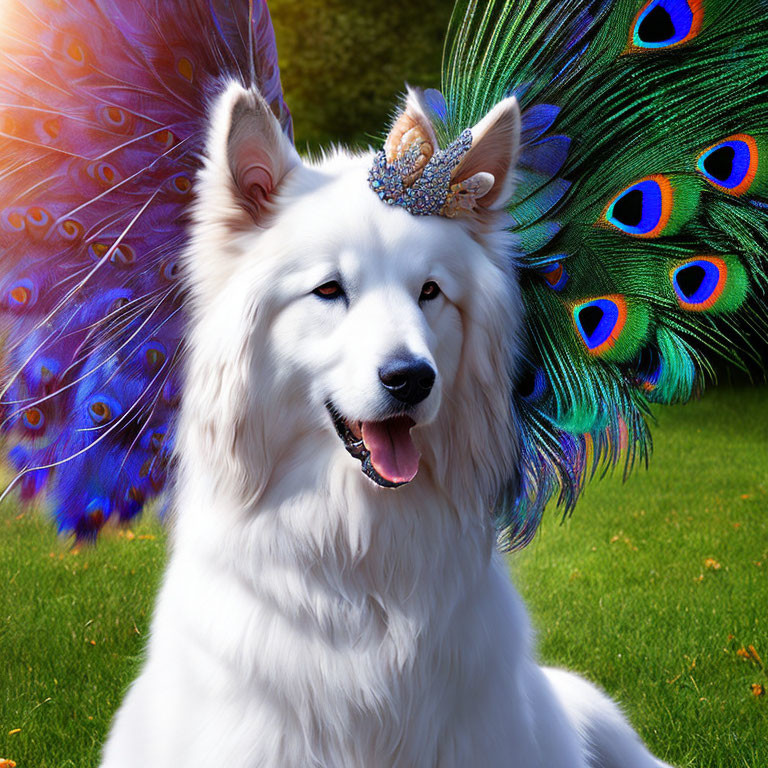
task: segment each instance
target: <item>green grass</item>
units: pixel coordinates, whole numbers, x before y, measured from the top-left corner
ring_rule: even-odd
[[[532,546],[512,559],[512,573],[535,618],[543,661],[580,671],[619,699],[652,750],[676,765],[703,768],[766,768],[768,764],[768,390],[727,389],[710,392],[703,400],[683,407],[659,410],[651,470],[637,472],[624,484],[618,476],[588,487],[572,518],[562,526],[553,515],[546,519]],[[766,667],[736,653],[752,644]],[[763,683],[767,695],[755,697],[751,684]]]
[[[703,768],[768,768],[768,695],[753,696],[752,683],[768,684],[766,669],[736,652],[751,645],[768,662],[768,390],[723,389],[690,406],[660,411],[651,471],[637,473],[625,484],[613,477],[589,487],[573,518],[562,526],[551,512],[533,544],[510,564],[538,627],[542,660],[581,671],[622,701],[633,723],[656,752],[676,765]],[[142,522],[135,538],[107,537],[98,546],[71,553],[41,516],[6,504],[0,510],[0,755],[14,760],[23,768],[87,768],[97,764],[100,744],[125,688],[136,672],[164,559],[163,535],[155,522]]]
[[[162,534],[157,523],[143,522],[136,530],[136,538],[105,538],[96,546],[74,553],[57,539],[50,523],[33,513],[16,518],[18,510],[6,504],[0,513],[0,581],[4,588],[0,597],[0,757],[14,760],[20,768],[89,768],[98,764],[100,745],[125,688],[138,669],[145,634],[164,559]]]

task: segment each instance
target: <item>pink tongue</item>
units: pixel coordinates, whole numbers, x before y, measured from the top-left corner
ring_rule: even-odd
[[[418,472],[420,455],[414,445],[410,435],[410,430],[414,425],[413,420],[406,416],[400,416],[381,422],[362,422],[362,437],[366,447],[370,451],[373,467],[383,478],[393,483],[402,483],[411,481]]]

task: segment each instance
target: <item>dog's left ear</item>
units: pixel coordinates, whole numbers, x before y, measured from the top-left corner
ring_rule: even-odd
[[[442,215],[452,216],[473,215],[481,218],[485,213],[502,209],[510,202],[515,188],[515,170],[519,154],[521,117],[518,102],[513,96],[500,102],[472,129],[472,145],[451,175],[451,191]]]

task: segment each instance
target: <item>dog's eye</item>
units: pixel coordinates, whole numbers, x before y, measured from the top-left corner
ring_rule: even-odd
[[[423,285],[419,299],[419,301],[429,301],[437,298],[440,294],[440,289],[436,282],[432,281],[428,281]]]
[[[333,300],[344,296],[344,291],[338,282],[334,281],[330,281],[320,286],[313,291],[315,295],[323,299],[329,300]]]

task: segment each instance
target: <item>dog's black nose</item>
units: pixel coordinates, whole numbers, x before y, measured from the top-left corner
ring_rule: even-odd
[[[429,395],[434,384],[436,375],[434,370],[426,360],[420,358],[406,357],[398,357],[392,359],[379,369],[379,376],[383,385],[394,398],[409,405],[415,405],[422,401]]]

